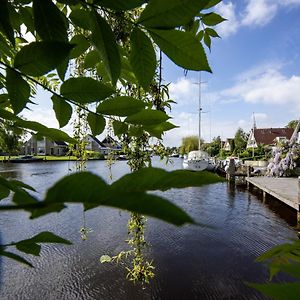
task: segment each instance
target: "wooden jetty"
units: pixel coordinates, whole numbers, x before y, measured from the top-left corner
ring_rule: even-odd
[[[278,178],[261,176],[259,177],[245,177],[249,188],[251,188],[251,185],[256,187],[262,190],[264,199],[265,199],[267,195],[270,195],[289,206],[297,211],[297,220],[300,224],[300,178]]]

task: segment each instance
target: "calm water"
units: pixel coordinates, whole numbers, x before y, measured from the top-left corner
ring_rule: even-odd
[[[226,182],[198,188],[166,191],[163,195],[187,211],[196,221],[216,226],[215,230],[190,225],[178,228],[172,225],[150,218],[146,230],[146,239],[151,245],[147,253],[148,258],[154,260],[156,276],[145,290],[125,280],[125,272],[122,266],[113,264],[100,264],[99,259],[102,254],[113,255],[127,248],[124,241],[127,237],[126,225],[129,213],[107,208],[96,208],[86,213],[87,226],[93,230],[86,241],[81,240],[79,231],[83,223],[82,208],[78,205],[71,205],[59,214],[53,214],[30,221],[26,212],[1,212],[0,223],[0,239],[2,244],[27,238],[41,231],[51,231],[72,241],[73,246],[47,245],[42,247],[41,257],[26,256],[37,268],[31,269],[5,258],[0,258],[0,299],[28,299],[32,300],[47,299],[178,299],[267,299],[244,285],[244,281],[263,282],[268,278],[267,268],[253,261],[259,254],[273,246],[297,237],[288,218],[281,218],[277,212],[284,211],[282,207],[274,209],[265,205],[255,196],[242,189],[231,188]],[[48,187],[71,170],[74,163],[62,162],[48,162],[29,164],[0,164],[1,175],[22,180],[36,188],[42,195]],[[109,181],[109,172],[104,161],[88,162],[88,169]],[[125,161],[119,161],[112,168],[114,180],[129,171]],[[177,159],[168,169],[181,168],[181,160]],[[277,281],[283,281],[285,277],[279,277]]]

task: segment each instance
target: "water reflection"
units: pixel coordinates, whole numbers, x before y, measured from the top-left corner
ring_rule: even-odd
[[[145,233],[145,238],[151,245],[146,256],[155,261],[155,277],[145,291],[124,279],[126,274],[121,265],[99,264],[99,258],[104,253],[117,253],[125,249],[124,241],[127,237],[127,223],[129,214],[115,209],[100,207],[86,212],[86,226],[93,229],[86,241],[81,240],[79,232],[81,226],[82,214],[81,205],[70,205],[59,214],[53,214],[29,221],[27,212],[1,213],[0,224],[3,243],[24,239],[44,230],[50,230],[73,241],[74,245],[67,247],[60,245],[46,245],[41,252],[41,258],[26,256],[37,268],[29,269],[3,257],[1,267],[2,281],[0,293],[0,299],[134,299],[266,299],[260,294],[244,285],[245,281],[265,282],[268,277],[267,269],[262,265],[253,262],[258,255],[275,245],[285,242],[290,238],[295,238],[296,234],[285,220],[277,215],[256,196],[240,188],[234,189],[225,182],[214,185],[176,190],[159,193],[181,207],[193,217],[197,222],[215,226],[215,230],[205,227],[188,225],[179,228],[155,219],[150,218]],[[13,178],[23,180],[37,189],[42,195],[50,185],[69,172],[72,164],[65,162],[49,162],[14,166]],[[109,181],[109,173],[103,161],[88,162],[88,169]],[[114,180],[126,173],[129,169],[124,160],[112,165]],[[174,165],[167,168],[172,169],[181,167],[181,160],[174,159]],[[0,171],[10,172],[12,168],[1,163]],[[279,276],[279,281],[285,280],[283,276]],[[160,165],[157,160],[154,165]]]

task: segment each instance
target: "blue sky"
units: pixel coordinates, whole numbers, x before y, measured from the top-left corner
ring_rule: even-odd
[[[203,111],[207,111],[202,117],[202,135],[206,141],[219,135],[224,139],[228,137],[233,137],[238,127],[242,127],[245,131],[249,131],[253,123],[252,118],[253,111],[258,127],[283,127],[291,120],[300,118],[300,0],[249,0],[229,1],[225,0],[217,6],[217,11],[229,20],[216,27],[217,32],[221,35],[222,39],[213,39],[211,53],[207,52],[213,74],[202,72],[202,81],[207,82],[202,85],[202,103]],[[198,75],[194,72],[189,72],[187,77],[183,77],[183,71],[173,66],[165,58],[164,75],[166,82],[172,82],[170,88],[172,98],[179,103],[172,109],[173,122],[182,126],[166,135],[166,143],[172,145],[179,145],[181,137],[192,134],[197,134],[197,109],[198,105],[197,86],[192,83],[197,81]]]
[[[207,141],[214,137],[220,135],[224,140],[228,137],[233,137],[238,127],[242,127],[245,131],[249,131],[253,123],[252,118],[253,112],[258,127],[283,127],[291,120],[300,118],[300,0],[247,0],[229,1],[225,0],[216,7],[217,12],[229,20],[215,27],[222,39],[213,39],[211,53],[207,52],[213,74],[202,72],[202,103],[203,111],[207,111],[202,116],[202,136]],[[198,72],[189,72],[185,78],[182,68],[175,66],[164,56],[163,63],[163,76],[166,83],[170,83],[170,90],[171,98],[177,102],[171,111],[172,122],[181,127],[168,133],[165,137],[165,145],[170,146],[179,146],[184,136],[197,134],[198,130],[198,87],[194,84],[198,79]],[[24,116],[30,119],[40,121],[49,126],[54,127],[58,126],[53,113],[43,102],[47,101],[51,106],[50,96],[40,92],[39,96],[41,105],[34,108],[34,112],[24,112]],[[71,133],[71,124],[62,129]]]

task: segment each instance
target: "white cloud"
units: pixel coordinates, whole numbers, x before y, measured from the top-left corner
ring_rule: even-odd
[[[277,12],[278,6],[278,4],[271,2],[267,0],[250,0],[247,5],[245,11],[242,15],[242,17],[241,24],[247,26],[252,26],[254,25],[259,26],[263,26],[267,24],[273,19]]]
[[[184,78],[179,78],[175,83],[171,83],[169,87],[170,98],[177,102],[177,103],[176,107],[180,107],[188,105],[193,107],[190,112],[195,111],[196,111],[197,107],[196,106],[198,102],[198,98],[199,94],[198,89],[198,79],[190,78],[192,79]],[[202,82],[201,86],[202,92],[205,92],[206,88],[206,84]]]
[[[238,30],[239,24],[239,23],[236,17],[235,6],[232,2],[227,3],[221,2],[216,8],[216,12],[218,13],[228,21],[225,21],[221,23],[221,24],[217,26],[217,31],[221,37],[225,38],[233,34]]]
[[[285,76],[275,69],[268,69],[266,71],[238,82],[231,88],[221,91],[220,94],[224,97],[238,99],[251,103],[264,103],[274,105],[284,105],[289,104],[300,110],[300,105],[298,97],[300,93],[300,77],[294,75],[289,77]]]
[[[223,16],[228,21],[223,22],[216,27],[217,32],[219,33],[221,37],[225,38],[236,33],[240,27],[247,27],[264,26],[271,22],[280,10],[284,8],[293,8],[300,5],[300,0],[247,0],[245,7],[241,9],[239,13],[236,12],[236,6],[230,1],[226,2],[221,2],[215,7],[216,12]]]

